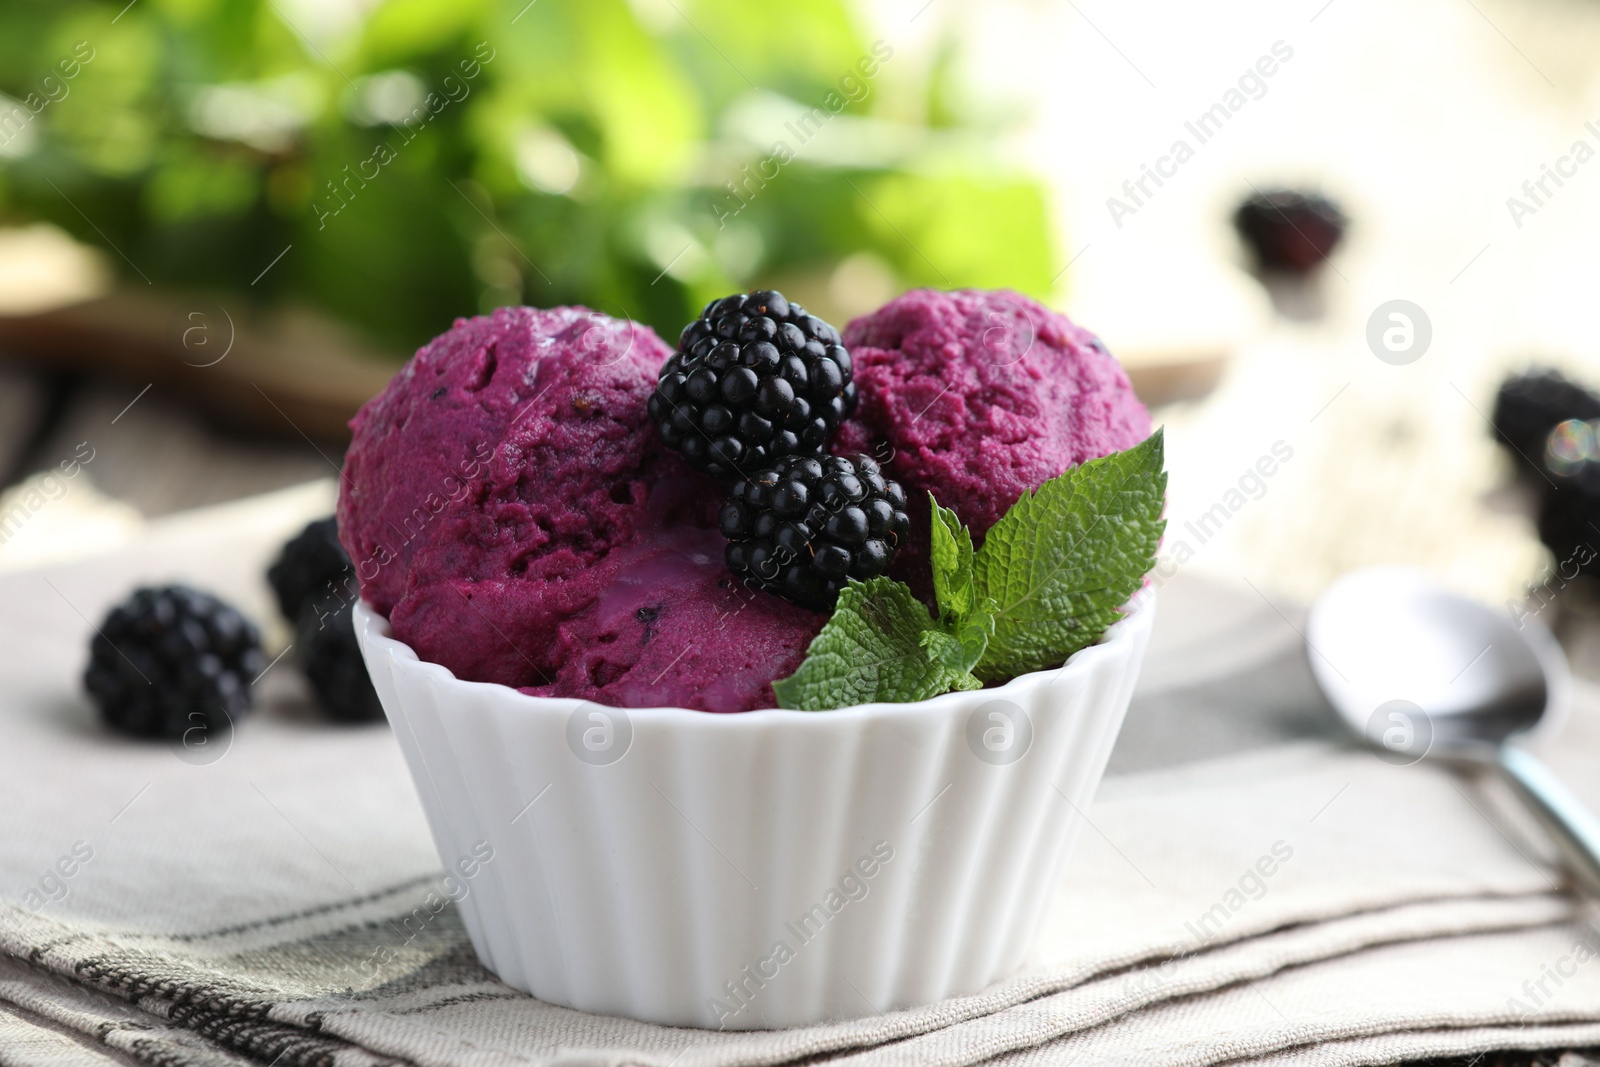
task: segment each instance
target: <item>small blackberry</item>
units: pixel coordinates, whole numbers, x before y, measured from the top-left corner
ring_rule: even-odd
[[[820,455],[830,435],[854,410],[857,395],[850,357],[836,329],[770,289],[713,300],[682,333],[676,353],[665,362],[647,408],[666,445],[681,452],[692,467],[720,478],[734,478],[770,467],[784,455]]]
[[[1298,275],[1308,274],[1334,252],[1342,240],[1347,220],[1341,209],[1325,195],[1292,190],[1274,190],[1252,194],[1235,210],[1234,226],[1262,269]]]
[[[1600,420],[1567,419],[1553,427],[1535,455],[1543,476],[1538,521],[1540,539],[1556,557],[1559,573],[1568,574],[1572,568],[1600,576]]]
[[[383,712],[364,664],[354,630],[351,604],[346,602],[332,613],[321,612],[313,602],[305,605],[297,622],[295,646],[298,661],[326,715],[338,722],[363,722],[383,719]]]
[[[1498,390],[1491,419],[1497,440],[1510,449],[1520,466],[1537,468],[1543,461],[1547,439],[1555,426],[1569,419],[1588,420],[1600,418],[1600,395],[1552,370],[1536,370],[1506,379]]]
[[[312,688],[324,713],[335,721],[354,722],[382,718],[382,712],[356,642],[352,619],[352,606],[358,591],[350,558],[338,540],[335,516],[312,522],[287,543],[267,574],[284,616],[295,624],[295,657]]]
[[[897,483],[884,478],[877,463],[867,456],[790,456],[736,484],[718,519],[722,532],[730,541],[724,559],[735,574],[798,605],[820,611],[832,611],[840,590],[849,578],[866,579],[884,574],[896,550],[906,541],[910,527],[903,490]]]
[[[235,609],[212,595],[180,585],[141,588],[107,614],[90,646],[90,660],[84,676],[85,685],[109,726],[133,735],[181,740],[196,727],[206,731],[226,729],[251,708],[251,684],[266,667],[257,628]]]
[[[1590,480],[1598,484],[1586,486],[1581,484],[1563,485],[1546,494],[1540,505],[1538,520],[1539,537],[1554,555],[1559,571],[1566,577],[1574,569],[1600,578],[1600,476]]]
[[[267,578],[276,595],[279,608],[284,617],[292,622],[298,619],[304,606],[312,597],[334,592],[345,593],[338,599],[347,600],[355,595],[354,574],[350,558],[338,540],[335,517],[331,516],[310,523],[288,542],[267,572]]]

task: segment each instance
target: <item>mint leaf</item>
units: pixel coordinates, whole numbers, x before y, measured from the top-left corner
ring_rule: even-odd
[[[1160,517],[1165,495],[1163,432],[1159,430],[1132,449],[1083,463],[1022,496],[989,531],[973,562],[976,594],[994,599],[994,631],[975,673],[985,681],[1007,679],[1023,673],[1057,666],[1072,654],[1095,641],[1118,616],[1118,609],[1137,591],[1151,566],[1165,523]]]
[[[966,617],[952,628],[924,631],[918,639],[931,657],[952,671],[964,676],[970,674],[982,658],[988,642],[994,631],[994,617],[991,608],[993,602],[986,602],[985,608]]]
[[[921,632],[918,637],[920,647],[925,651],[929,659],[955,669],[960,662],[962,650],[960,642],[954,635],[940,629],[930,629]]]
[[[996,605],[992,598],[985,597],[982,604],[955,624],[954,634],[960,643],[962,654],[959,667],[962,672],[974,672],[983,658],[996,629]]]
[[[930,492],[931,525],[931,557],[934,587],[940,613],[941,639],[933,640],[923,634],[924,648],[938,648],[940,662],[962,675],[968,675],[981,659],[994,629],[994,603],[987,598],[979,604],[974,581],[974,552],[970,533],[953,510],[942,507]]]
[[[908,702],[926,699],[956,688],[972,688],[979,683],[931,655],[921,642],[923,634],[940,632],[936,623],[906,585],[883,576],[863,582],[853,580],[841,591],[834,614],[808,648],[806,658],[793,676],[772,683],[781,708],[818,711],[871,702]]]
[[[772,683],[781,707],[815,712],[864,703],[916,701],[1057,665],[1101,636],[1139,586],[1150,567],[1165,523],[1159,517],[1164,503],[1163,436],[1160,430],[1133,449],[1084,463],[1022,496],[989,532],[982,548],[974,552],[970,530],[930,495],[932,577],[940,614],[935,620],[904,584],[884,577],[850,582],[840,594],[835,613],[808,648],[806,659],[791,677]]]
[[[929,493],[931,513],[931,552],[933,583],[938,606],[943,620],[948,623],[963,617],[972,611],[976,600],[973,573],[974,550],[970,533],[955,512],[939,505],[933,494]]]
[[[957,636],[944,630],[932,629],[921,632],[919,642],[930,660],[949,670],[953,676],[950,688],[960,690],[981,688],[982,683],[970,673],[971,665],[968,661],[968,650]]]

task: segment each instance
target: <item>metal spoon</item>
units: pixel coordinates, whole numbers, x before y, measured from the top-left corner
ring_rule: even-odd
[[[1313,605],[1305,632],[1311,668],[1319,686],[1350,729],[1369,743],[1390,763],[1411,763],[1428,756],[1473,767],[1496,767],[1560,848],[1575,879],[1589,893],[1600,896],[1600,823],[1548,768],[1517,742],[1552,732],[1567,705],[1570,675],[1564,654],[1549,632],[1535,620],[1523,620],[1434,586],[1420,571],[1380,566],[1353,572],[1334,582]]]

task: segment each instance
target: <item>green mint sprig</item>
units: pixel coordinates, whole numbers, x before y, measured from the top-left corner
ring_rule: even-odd
[[[964,675],[971,674],[981,661],[996,629],[996,604],[992,598],[978,594],[975,576],[975,554],[970,533],[952,510],[940,506],[930,492],[931,524],[931,556],[933,581],[939,612],[938,628],[924,633],[922,643],[932,657]]]
[[[882,576],[865,581],[852,581],[841,591],[834,614],[808,648],[807,657],[794,675],[773,683],[781,707],[803,710],[827,710],[863,703],[923,700],[952,690],[979,688],[982,684],[969,673],[955,670],[922,639],[946,636],[905,584]]]
[[[850,583],[841,591],[835,613],[808,648],[807,657],[793,676],[773,683],[781,707],[816,712],[863,703],[916,701],[1056,666],[1100,637],[1141,584],[1153,561],[1165,523],[1160,517],[1166,489],[1163,433],[1159,430],[1134,448],[1086,462],[1025,493],[990,530],[975,552],[971,535],[955,513],[930,497],[932,575],[938,614],[934,618],[905,584],[884,577]]]

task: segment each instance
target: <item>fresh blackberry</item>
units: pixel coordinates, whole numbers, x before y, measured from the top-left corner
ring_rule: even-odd
[[[1505,380],[1499,388],[1493,409],[1492,422],[1496,439],[1510,449],[1520,465],[1536,468],[1543,462],[1547,439],[1555,426],[1569,419],[1588,420],[1600,418],[1600,395],[1552,370],[1535,370]]]
[[[141,588],[107,614],[90,646],[90,660],[84,676],[85,685],[108,725],[136,736],[182,740],[197,727],[206,732],[226,730],[251,708],[251,684],[266,667],[257,628],[235,609],[212,595],[181,585]]]
[[[362,722],[383,719],[383,712],[364,664],[354,630],[352,604],[347,602],[332,612],[322,612],[314,602],[305,605],[297,622],[295,648],[298,661],[326,715],[331,719],[342,722]]]
[[[382,718],[382,712],[356,642],[352,619],[352,606],[358,591],[351,561],[338,539],[334,516],[311,522],[287,544],[267,574],[284,616],[296,625],[295,656],[327,716],[337,721],[354,722]]]
[[[1538,520],[1539,537],[1555,557],[1560,572],[1569,576],[1573,569],[1600,578],[1600,477],[1591,479],[1592,485],[1573,484],[1561,485],[1545,495],[1540,505]]]
[[[1321,194],[1284,189],[1254,193],[1236,209],[1233,220],[1237,232],[1253,253],[1260,269],[1306,276],[1333,253],[1342,240],[1347,220],[1343,212],[1332,200]]]
[[[770,289],[713,300],[682,333],[676,353],[665,362],[647,408],[666,445],[681,452],[690,465],[722,479],[770,468],[778,458],[791,455],[820,455],[830,435],[854,410],[857,396],[850,357],[836,329]]]
[[[335,517],[331,516],[310,523],[285,545],[277,559],[267,571],[267,578],[276,595],[279,608],[285,618],[292,622],[298,619],[304,606],[312,597],[339,592],[341,601],[354,597],[354,573],[350,558],[338,540]]]
[[[849,578],[866,579],[884,574],[896,550],[905,542],[910,528],[904,493],[898,484],[884,478],[877,463],[867,456],[790,456],[736,484],[718,519],[722,532],[730,541],[724,558],[735,574],[798,605],[820,611],[832,611],[840,590]]]
[[[1543,477],[1538,520],[1539,537],[1556,557],[1559,572],[1568,575],[1573,568],[1600,576],[1600,420],[1568,419],[1554,426],[1536,453]]]

